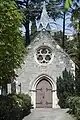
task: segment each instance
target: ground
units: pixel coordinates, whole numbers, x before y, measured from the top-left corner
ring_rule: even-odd
[[[54,109],[51,109],[47,108],[49,109],[42,108],[38,109],[40,108],[32,110],[31,114],[25,117],[23,120],[75,120],[72,116],[65,112],[69,111],[67,110],[69,109],[56,109],[58,108]]]

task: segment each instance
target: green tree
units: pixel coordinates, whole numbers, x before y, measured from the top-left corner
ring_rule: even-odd
[[[36,19],[38,19],[40,15],[42,9],[41,6],[41,1],[45,1],[43,0],[38,0],[40,1],[34,0],[30,0],[32,1],[26,0],[22,0],[24,1],[20,0],[19,1],[17,0],[16,1],[18,8],[19,8],[23,11],[24,15],[23,24],[25,28],[25,44],[26,46],[30,44],[31,41],[29,31],[29,24],[31,20],[32,24],[32,28],[31,26],[32,35],[35,34],[36,30]]]
[[[77,39],[75,40],[76,48],[75,60],[76,66],[77,64],[76,71],[76,94],[80,96],[80,7],[79,0],[75,0],[73,3],[74,7],[72,10],[71,19],[71,23],[72,21],[71,26],[73,26],[74,30],[75,28],[76,33],[75,38]],[[77,44],[76,45],[76,43],[77,43]],[[73,51],[73,53],[74,53],[74,52]]]
[[[57,78],[57,93],[59,100],[59,104],[61,108],[65,108],[68,107],[66,103],[66,101],[67,97],[72,96],[75,94],[75,90],[74,87],[75,83],[73,75],[69,70],[69,72],[65,69],[62,74],[62,78],[61,76]]]
[[[75,63],[76,65],[75,64],[76,68],[75,73],[76,73],[75,78],[76,80],[75,81],[76,93],[79,97],[80,95],[80,7],[79,0],[71,1],[73,0],[67,0],[65,1],[64,6],[64,10],[63,14],[64,12],[63,23],[63,48],[66,48],[67,53],[69,54]],[[77,34],[73,35],[73,40],[67,41],[65,41],[65,16],[67,11],[68,13],[68,10],[71,14],[71,24],[69,25],[73,26],[74,30],[75,28],[76,33]],[[63,3],[61,2],[63,1],[64,3],[64,0],[59,0],[59,2]]]
[[[59,19],[60,17],[63,20],[63,26],[62,27],[63,27],[63,32],[62,32],[62,41],[61,42],[62,42],[62,45],[61,45],[63,49],[65,49],[65,46],[66,46],[65,43],[66,43],[66,38],[65,38],[66,19],[67,19],[67,15],[69,15],[68,9],[70,8],[71,5],[71,2],[69,6],[69,3],[68,3],[68,7],[69,7],[67,10],[67,2],[66,1],[69,1],[69,0],[66,0],[66,1],[65,0],[56,0],[56,1],[50,0],[49,4],[48,5],[49,12],[48,12],[50,16],[56,21],[56,19]],[[71,0],[70,0],[71,1]],[[50,8],[50,9],[49,9]]]
[[[16,5],[14,1],[6,0],[7,1],[0,0],[0,85],[4,87],[7,93],[7,83],[11,83],[15,78],[16,80],[17,74],[16,76],[15,69],[18,69],[16,68],[21,67],[21,65],[23,62],[23,57],[25,52],[24,45],[19,28],[21,26],[22,20],[23,15],[20,10],[18,10]]]

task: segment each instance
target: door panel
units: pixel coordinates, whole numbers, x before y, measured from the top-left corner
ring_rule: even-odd
[[[50,84],[47,80],[43,79],[44,80],[41,80],[38,84],[36,88],[36,107],[39,108],[51,108],[52,106],[52,88]]]

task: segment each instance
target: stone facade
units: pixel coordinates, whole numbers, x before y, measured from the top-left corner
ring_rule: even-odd
[[[21,92],[26,94],[28,93],[31,97],[34,108],[36,107],[36,87],[37,83],[42,79],[40,78],[46,78],[52,85],[52,91],[53,89],[52,98],[52,106],[53,108],[57,108],[58,107],[58,103],[56,83],[57,77],[61,76],[62,75],[62,71],[66,68],[69,72],[69,69],[75,76],[75,65],[74,63],[70,58],[57,43],[53,39],[50,34],[51,33],[49,33],[45,31],[41,31],[31,43],[27,48],[27,54],[24,59],[25,63],[26,64],[22,65],[22,69],[19,69],[17,72],[19,77],[17,79],[18,82],[17,87],[17,92],[19,92],[20,91],[20,87],[18,85],[20,82],[21,84]],[[45,47],[45,46],[51,49],[52,50],[52,54],[51,58],[52,57],[49,63],[44,63],[46,64],[42,63],[42,64],[38,62],[36,55],[36,50],[41,47]]]

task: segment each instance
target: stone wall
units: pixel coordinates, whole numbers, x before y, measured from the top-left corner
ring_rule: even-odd
[[[31,43],[28,47],[27,50],[28,54],[26,55],[24,59],[25,63],[26,64],[22,65],[22,69],[19,69],[17,72],[19,76],[17,79],[19,85],[20,82],[21,84],[21,90],[24,94],[29,93],[30,95],[30,92],[32,85],[38,76],[45,74],[46,75],[52,78],[55,82],[56,84],[57,77],[61,75],[62,75],[62,71],[66,68],[66,69],[72,71],[75,75],[75,65],[74,63],[70,58],[63,50],[51,37],[49,33],[46,32],[40,33],[38,35]],[[47,65],[39,64],[36,59],[36,49],[41,46],[47,46],[51,48],[52,50],[53,56],[51,57],[53,57],[51,62]],[[20,90],[19,86],[17,84],[17,92],[19,92]]]

